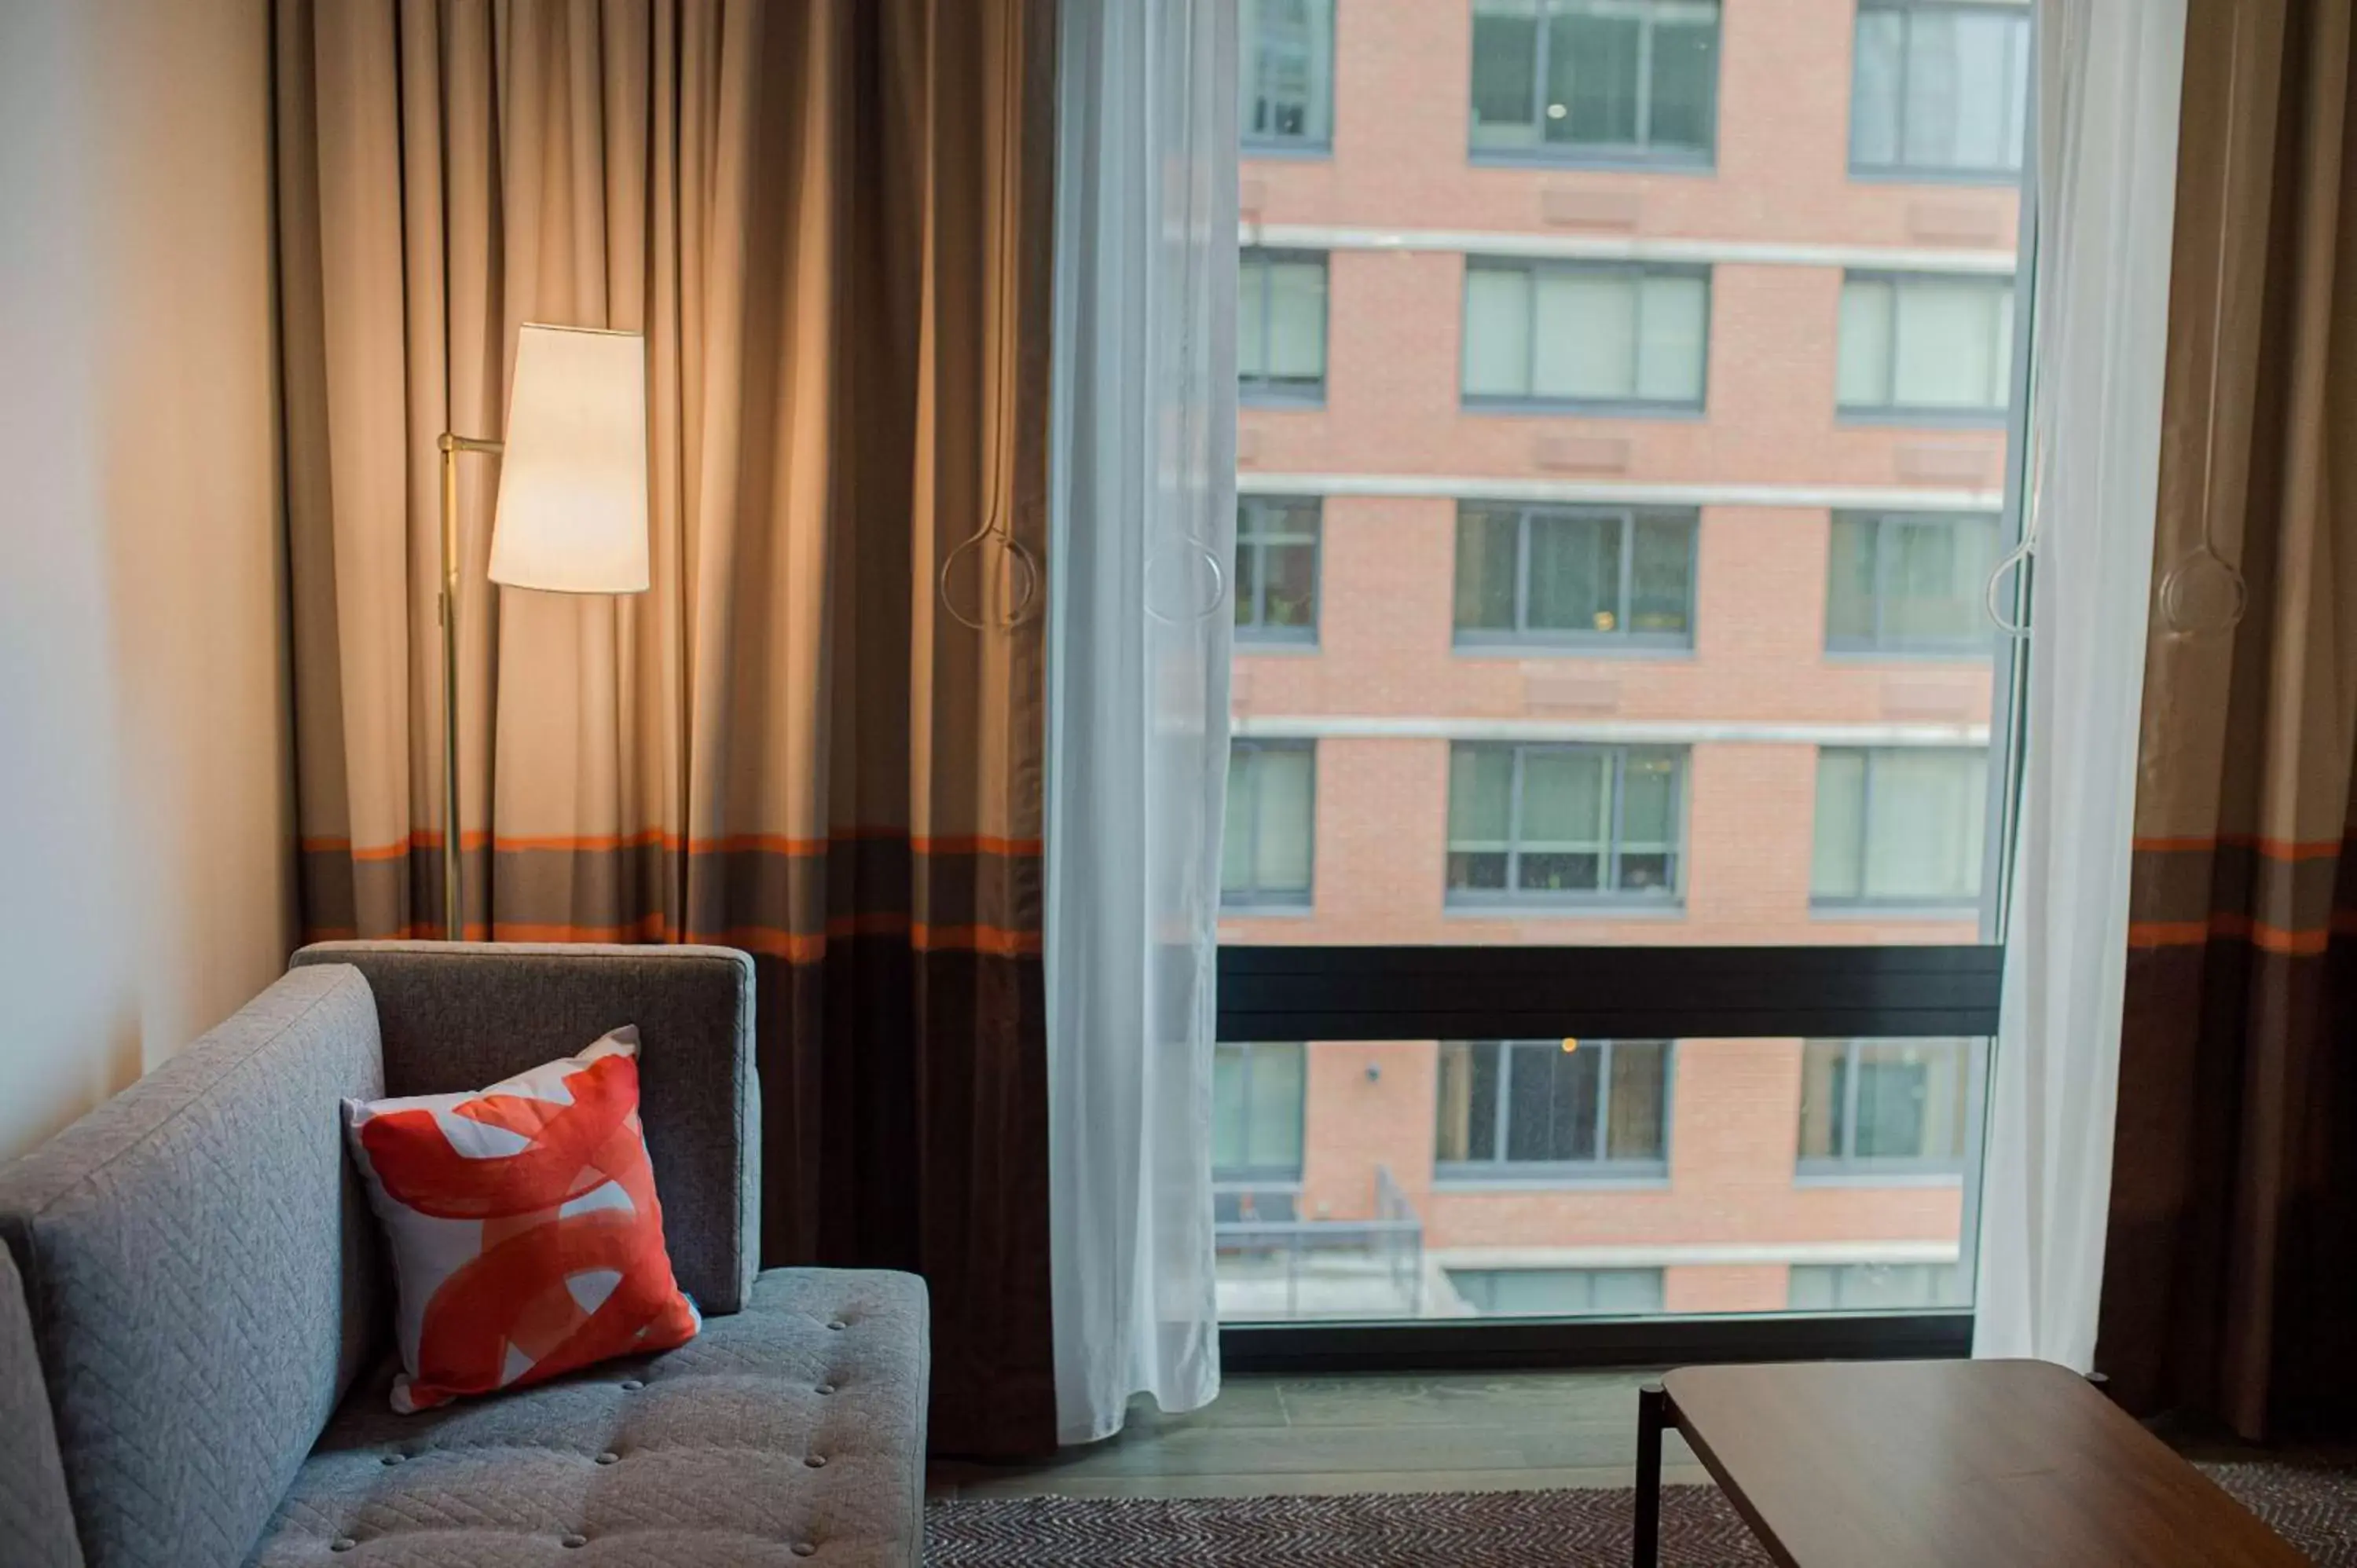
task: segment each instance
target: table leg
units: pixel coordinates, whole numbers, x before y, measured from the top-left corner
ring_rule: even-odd
[[[1639,1392],[1639,1439],[1636,1471],[1633,1563],[1636,1568],[1655,1568],[1659,1559],[1659,1541],[1663,1444],[1667,1409],[1666,1392],[1660,1384],[1647,1384]]]

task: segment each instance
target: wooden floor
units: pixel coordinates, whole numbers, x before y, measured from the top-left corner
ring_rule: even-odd
[[[1122,1434],[1038,1465],[1006,1467],[937,1463],[928,1477],[935,1496],[1201,1497],[1627,1486],[1633,1480],[1637,1388],[1653,1374],[1617,1371],[1236,1377],[1203,1412],[1168,1417],[1140,1400]],[[1665,1450],[1664,1479],[1673,1482],[1708,1478],[1674,1433]]]

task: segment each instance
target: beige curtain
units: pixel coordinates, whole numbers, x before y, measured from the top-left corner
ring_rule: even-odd
[[[304,911],[312,936],[439,934],[438,432],[497,437],[518,325],[537,321],[643,331],[650,370],[653,587],[627,599],[496,592],[485,579],[498,459],[463,457],[460,715],[468,931],[501,940],[716,940],[760,960],[768,1261],[894,1264],[926,1273],[936,1297],[935,1441],[944,1452],[1017,1452],[1053,1441],[1047,1298],[1044,1051],[1039,1001],[1040,645],[1032,584],[998,535],[1041,548],[1049,0],[281,0],[276,48],[285,435]],[[989,526],[983,545],[956,554],[947,587],[977,632],[944,612],[935,580],[962,541]]]
[[[2350,1424],[2357,1396],[2357,865],[2349,827],[2357,810],[2357,129],[2351,0],[2191,0],[2189,16],[2151,644],[2147,659],[2114,1179],[2097,1362],[2131,1408],[2220,1418],[2248,1436]],[[2247,584],[2247,606],[2235,624],[2236,574]]]

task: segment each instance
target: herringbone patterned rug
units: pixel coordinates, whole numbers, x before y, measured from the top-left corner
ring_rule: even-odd
[[[1044,1498],[940,1500],[927,1509],[927,1568],[1620,1568],[1629,1562],[1632,1493],[1624,1489],[1158,1500]],[[2204,1466],[2232,1493],[2324,1568],[2357,1568],[2357,1471],[2261,1464]],[[1749,1568],[1769,1563],[1716,1487],[1682,1486],[1664,1488],[1663,1560],[1667,1568]]]

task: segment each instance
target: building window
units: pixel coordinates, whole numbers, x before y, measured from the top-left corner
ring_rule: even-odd
[[[1307,906],[1311,902],[1315,788],[1314,745],[1306,741],[1235,740],[1231,746],[1221,897],[1224,908]]]
[[[1665,1041],[1445,1041],[1439,1046],[1435,1174],[1446,1178],[1485,1180],[1599,1176],[1656,1176],[1665,1173],[1671,1047]]]
[[[1869,1175],[1886,1172],[1961,1172],[1965,1165],[1976,1063],[1976,1043],[1968,1039],[1808,1040],[1803,1047],[1797,1168],[1802,1175]]]
[[[1906,1263],[1871,1264],[1794,1265],[1789,1270],[1787,1306],[1792,1311],[1894,1310],[1968,1305],[1970,1299],[1960,1266],[1952,1264]]]
[[[2028,5],[1974,0],[1860,0],[1857,19],[1851,113],[1850,167],[1867,177],[2016,181],[2023,166],[2031,52],[2031,19]]]
[[[1836,652],[1878,651],[1986,652],[1991,644],[1985,608],[1986,588],[1996,561],[1998,520],[1989,515],[1835,513],[1832,521],[1827,581],[1826,647]]]
[[[1717,0],[1473,0],[1471,145],[1477,155],[1708,166],[1713,158],[1720,5]]]
[[[1526,1316],[1643,1315],[1661,1313],[1663,1304],[1663,1272],[1660,1269],[1578,1269],[1520,1268],[1491,1270],[1451,1269],[1445,1272],[1461,1303],[1483,1315]]]
[[[1245,147],[1260,149],[1323,149],[1329,144],[1331,130],[1333,17],[1331,0],[1242,0],[1240,24],[1243,72],[1240,94],[1241,134]]]
[[[1239,498],[1234,583],[1235,629],[1238,640],[1315,642],[1317,630],[1321,509],[1318,499]]]
[[[1320,254],[1247,249],[1241,252],[1237,313],[1240,396],[1247,403],[1316,403],[1323,402],[1326,374],[1327,259]]]
[[[1214,1058],[1213,1178],[1220,1183],[1297,1183],[1301,1176],[1306,1084],[1306,1052],[1300,1043],[1218,1044]]]
[[[1697,516],[1693,510],[1491,506],[1469,502],[1458,511],[1454,633],[1459,645],[1535,642],[1609,647],[1690,648]]]
[[[1969,906],[1978,901],[1988,785],[1987,756],[1983,750],[1906,747],[1881,749],[1824,748],[1818,756],[1812,897],[1818,905]]]
[[[1708,327],[1709,277],[1707,268],[1475,259],[1468,263],[1462,356],[1463,400],[1468,406],[1535,406],[1631,412],[1695,412],[1704,408]]]
[[[1682,854],[1684,750],[1613,746],[1459,744],[1452,746],[1446,892],[1449,903],[1673,902],[1677,897]]]
[[[1842,413],[1883,418],[1990,423],[2001,421],[2008,406],[2011,382],[2014,284],[2012,278],[1850,274],[1845,279],[1841,296],[1836,398]]]

